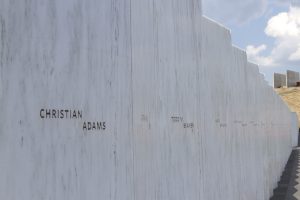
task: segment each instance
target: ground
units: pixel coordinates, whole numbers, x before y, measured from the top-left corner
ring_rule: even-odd
[[[275,89],[275,90],[287,104],[291,110],[292,111],[297,113],[298,117],[299,126],[300,128],[300,87],[293,87],[289,88],[281,88]]]

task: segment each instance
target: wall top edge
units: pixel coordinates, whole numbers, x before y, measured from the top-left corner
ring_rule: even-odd
[[[289,70],[287,70],[287,72],[292,73],[298,73],[300,72]]]
[[[202,15],[202,19],[217,25],[222,28],[223,28],[231,34],[231,29],[230,29],[222,24],[218,22],[217,21],[210,18],[204,15]]]
[[[275,72],[274,75],[281,75],[286,76],[286,74],[278,73]]]

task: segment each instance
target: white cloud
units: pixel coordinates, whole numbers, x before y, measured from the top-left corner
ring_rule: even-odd
[[[289,60],[292,61],[296,61],[300,60],[300,46],[297,51],[290,55]]]
[[[268,24],[265,30],[265,33],[269,36],[276,38],[287,37],[295,37],[300,36],[300,9],[296,7],[291,7],[290,11],[288,12],[279,13],[279,14],[271,18],[268,22]]]
[[[271,51],[269,55],[265,56],[261,55],[262,51],[268,48],[264,45],[258,47],[248,46],[247,51],[250,59],[262,66],[273,66],[296,65],[300,65],[300,7],[291,6],[288,12],[283,12],[278,14],[270,19],[265,30],[266,35],[275,39],[275,44]]]
[[[257,47],[251,45],[247,46],[247,51],[249,55],[257,55],[263,51],[267,49],[265,48],[267,48],[265,44],[264,44],[262,45],[261,45]]]
[[[276,64],[272,58],[268,56],[261,56],[260,54],[267,49],[267,46],[263,44],[257,47],[256,47],[252,45],[247,46],[246,50],[248,58],[251,62],[257,63],[261,65],[268,66],[276,66]]]

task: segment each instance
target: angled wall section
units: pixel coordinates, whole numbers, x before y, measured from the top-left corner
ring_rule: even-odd
[[[133,199],[134,193],[133,187],[132,118],[131,44],[130,1],[71,1],[28,1],[24,2],[4,1],[0,2],[1,35],[0,40],[1,57],[0,138],[0,199],[48,199]],[[45,119],[40,118],[40,109],[69,109],[82,111],[82,119],[57,118]],[[99,131],[87,131],[82,128],[85,121],[106,121],[106,129]]]

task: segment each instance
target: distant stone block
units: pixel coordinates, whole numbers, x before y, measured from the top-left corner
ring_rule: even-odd
[[[275,73],[274,74],[274,82],[273,84],[274,88],[279,88],[285,86],[286,86],[286,78],[287,76],[283,74]]]
[[[287,80],[286,78],[287,82],[286,80],[287,84],[287,87],[296,87],[297,85],[297,83],[300,79],[299,72],[291,71],[292,70],[287,70]]]

